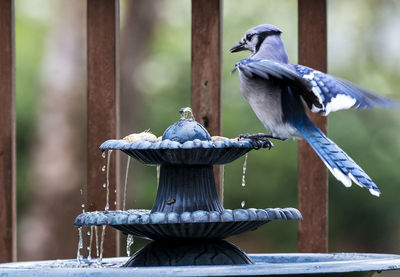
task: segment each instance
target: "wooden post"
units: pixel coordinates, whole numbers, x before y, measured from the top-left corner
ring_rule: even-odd
[[[102,185],[106,182],[106,173],[101,170],[103,166],[107,163],[107,158],[102,158],[99,149],[100,144],[106,140],[111,139],[118,138],[118,122],[119,68],[119,0],[87,0],[87,74],[88,90],[87,103],[88,107],[87,130],[87,207],[89,211],[101,210],[105,209],[106,192]],[[113,153],[110,166],[110,197],[109,201],[110,209],[115,209],[114,201],[120,202],[115,191],[119,192],[117,153]],[[119,256],[119,233],[111,228],[107,228],[103,257]]]
[[[212,136],[221,134],[221,74],[222,22],[222,0],[192,0],[192,36],[191,81],[191,103],[195,118],[200,123],[209,131]],[[214,168],[218,191],[221,198],[223,194],[223,188],[221,182],[221,175],[220,166]]]
[[[14,0],[1,0],[0,5],[0,100],[0,177],[0,220],[1,224],[0,233],[0,262],[9,262],[16,261],[16,186],[15,163],[16,159],[15,112],[15,62],[14,31]]]
[[[305,140],[299,141],[298,154],[298,206],[303,216],[303,220],[299,222],[298,235],[298,248],[299,252],[328,252],[328,189],[327,168]],[[318,70],[327,72],[327,44],[326,9],[326,0],[298,0],[299,64],[306,65]],[[327,125],[327,119],[314,113],[309,113],[312,120],[322,131],[326,133]]]

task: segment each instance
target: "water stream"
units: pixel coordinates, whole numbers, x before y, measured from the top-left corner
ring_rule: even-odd
[[[242,174],[242,187],[245,187],[246,185],[245,175],[246,175],[247,164],[248,154],[246,154],[245,157],[243,165]]]
[[[131,246],[133,245],[134,241],[133,235],[129,234],[127,237],[126,252],[128,257],[132,256],[131,255]]]
[[[98,258],[100,254],[99,253],[99,241],[98,230],[98,226],[94,226],[95,228],[95,234],[96,250],[96,255]]]
[[[108,150],[107,165],[106,182],[106,190],[107,188],[106,195],[106,200],[105,211],[109,210],[109,194],[110,194],[109,190],[110,184],[109,179],[110,165],[111,155],[113,150]]]
[[[247,167],[248,153],[245,155],[244,164],[243,162],[242,177],[242,181],[241,186],[244,188],[246,185],[246,171]],[[244,200],[241,203],[241,207],[244,208],[246,203]]]
[[[157,175],[157,188],[159,184],[160,172],[160,166],[158,166],[156,167]]]
[[[126,202],[127,186],[128,175],[130,163],[131,158],[132,157],[128,156],[127,160],[125,176],[124,184],[123,201],[123,210],[126,210]]]
[[[102,230],[100,246],[100,255],[98,256],[98,260],[97,262],[99,266],[101,266],[103,257],[103,248],[105,233],[106,229],[106,225],[102,225]]]
[[[79,239],[77,253],[77,261],[78,265],[80,265],[82,261],[83,257],[81,253],[80,252],[83,247],[83,242],[82,231],[82,227],[79,227],[78,229]]]
[[[87,247],[88,253],[88,260],[90,260],[93,258],[91,257],[92,251],[92,244],[93,240],[94,226],[90,226],[90,231],[88,231],[88,235],[90,236],[89,241],[89,246]]]

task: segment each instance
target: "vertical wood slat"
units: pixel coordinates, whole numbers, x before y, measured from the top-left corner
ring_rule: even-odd
[[[87,104],[88,108],[87,129],[87,207],[89,211],[101,210],[105,210],[105,190],[101,185],[106,182],[106,173],[101,170],[107,159],[103,159],[100,154],[99,147],[103,141],[119,137],[118,126],[119,68],[119,0],[87,0],[87,77],[88,87]],[[119,192],[117,153],[113,152],[110,166],[110,200],[109,198],[110,209],[115,209],[114,200],[119,204],[118,194],[114,193],[115,189]],[[103,257],[119,256],[119,232],[107,227],[104,245]]]
[[[299,141],[298,154],[298,206],[303,216],[303,220],[299,222],[298,235],[298,248],[299,252],[328,252],[328,175],[327,168],[305,140]],[[326,0],[298,0],[298,9],[299,63],[321,71],[327,72],[327,45]],[[327,119],[314,113],[309,113],[312,121],[326,134],[327,129]]]
[[[222,58],[221,54],[222,42],[222,0],[192,0],[192,43],[191,66],[191,104],[196,120],[204,126],[209,131],[212,136],[221,134],[221,70]],[[221,198],[223,194],[223,188],[221,182],[221,169],[217,165],[214,169],[218,191]]]
[[[14,0],[1,0],[0,5],[0,100],[0,177],[0,220],[1,224],[0,233],[0,262],[9,262],[16,261],[16,178],[15,165],[16,161],[15,110],[15,61],[14,26]]]

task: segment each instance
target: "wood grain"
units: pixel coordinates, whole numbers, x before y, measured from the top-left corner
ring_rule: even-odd
[[[119,137],[118,128],[119,67],[119,0],[87,0],[87,79],[88,85],[87,104],[88,108],[87,121],[88,126],[87,137],[87,205],[88,211],[104,210],[106,202],[105,190],[102,185],[106,182],[106,174],[101,170],[102,166],[106,164],[106,159],[102,158],[99,149],[100,144],[106,140]],[[118,194],[113,191],[119,192],[118,165],[116,155],[119,153],[113,153],[110,166],[110,209],[115,209],[114,200],[119,204]],[[111,228],[107,228],[106,233],[106,239],[104,243],[104,257],[119,256],[119,233]]]
[[[0,262],[9,262],[16,261],[16,174],[15,170],[16,154],[16,141],[15,130],[16,126],[15,115],[15,57],[14,34],[14,0],[2,0],[0,3],[0,97],[0,161],[0,220],[1,224],[0,233]]]
[[[222,0],[192,0],[192,44],[191,67],[191,103],[195,118],[200,123],[209,131],[212,136],[217,135],[221,135],[221,59],[222,37]],[[214,168],[218,192],[222,199],[223,189],[221,179],[221,170],[219,166]]]
[[[298,202],[299,209],[303,216],[303,220],[299,222],[298,235],[298,248],[299,252],[328,252],[328,176],[327,168],[305,140],[301,140],[298,145]],[[299,64],[305,65],[326,72],[327,68],[327,38],[326,15],[326,0],[298,0],[298,6]],[[325,133],[327,129],[327,119],[314,113],[309,113],[312,121]]]

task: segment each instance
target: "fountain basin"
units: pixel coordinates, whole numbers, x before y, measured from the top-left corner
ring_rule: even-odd
[[[238,140],[232,139],[208,140],[202,140],[196,139],[183,142],[174,141],[169,139],[165,139],[161,141],[157,140],[141,140],[133,142],[129,142],[123,139],[117,140],[113,139],[104,142],[99,148],[101,151],[112,150],[120,150],[128,155],[145,164],[152,165],[214,165],[230,163],[250,151],[259,148],[269,148],[269,143],[260,144],[255,141],[250,139],[244,139]]]
[[[82,266],[78,269],[76,260],[62,260],[31,262],[5,263],[0,265],[0,276],[29,276],[33,277],[40,276],[94,276],[98,277],[107,276],[282,276],[289,276],[293,277],[298,276],[340,276],[365,277],[372,276],[375,272],[400,269],[400,255],[382,254],[350,253],[308,254],[288,253],[290,254],[250,254],[249,256],[255,264],[235,265],[195,266],[171,266],[149,267],[121,267],[130,258],[126,257],[104,259],[103,267],[96,267],[96,260],[92,261],[84,260]]]
[[[152,212],[149,210],[140,210],[89,212],[79,215],[73,224],[78,227],[91,226],[109,225],[128,234],[141,237],[153,239],[196,238],[222,239],[255,229],[264,224],[274,220],[297,220],[301,219],[301,214],[297,209],[291,208],[277,208],[257,209],[252,208],[248,209],[224,210],[221,212],[200,210],[192,212],[185,212],[181,213],[171,212],[166,213],[160,212]]]

